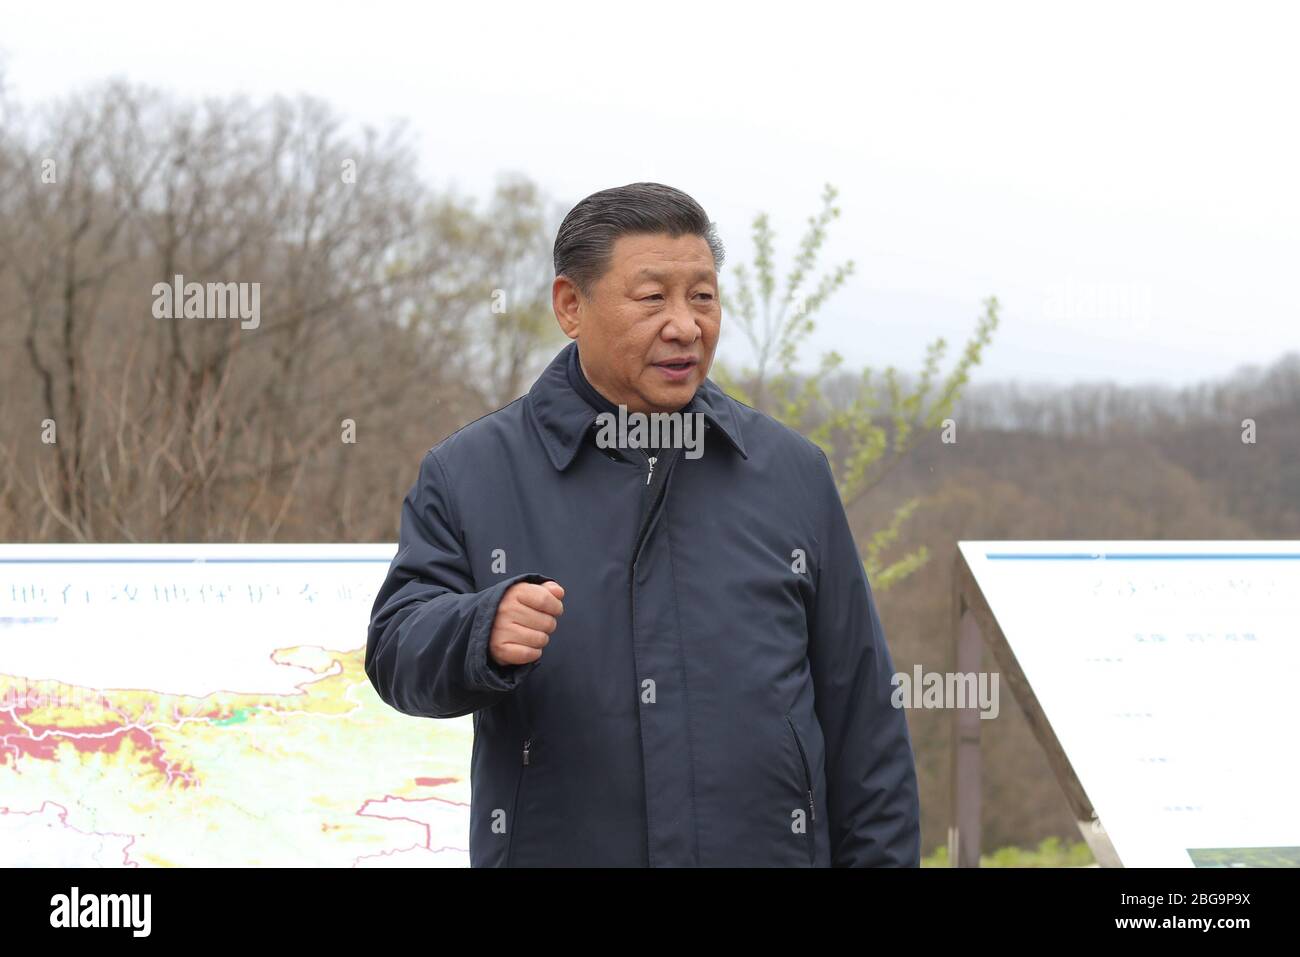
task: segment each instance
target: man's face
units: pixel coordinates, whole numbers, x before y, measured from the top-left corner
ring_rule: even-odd
[[[557,277],[553,289],[554,309],[566,334],[578,340],[582,368],[592,385],[615,405],[625,405],[630,412],[666,412],[679,410],[688,403],[708,374],[717,344],[721,321],[716,271],[711,251],[704,238],[690,234],[674,238],[666,234],[628,234],[616,240],[607,272],[594,284],[588,300],[564,277]]]

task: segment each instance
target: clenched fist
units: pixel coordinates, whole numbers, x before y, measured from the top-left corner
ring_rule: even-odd
[[[548,581],[542,584],[520,582],[508,588],[498,607],[493,623],[489,645],[489,654],[495,662],[502,666],[526,664],[538,659],[557,625],[557,617],[563,614],[562,600],[565,591],[557,582]]]

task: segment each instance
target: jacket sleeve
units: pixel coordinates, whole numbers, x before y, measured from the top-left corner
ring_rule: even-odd
[[[402,505],[398,549],[372,608],[365,659],[365,672],[382,700],[407,715],[436,718],[453,718],[488,707],[513,690],[537,662],[502,667],[487,654],[491,628],[502,597],[511,586],[522,581],[540,583],[551,579],[537,573],[518,574],[476,591],[446,476],[432,449],[423,458],[417,480]]]
[[[819,456],[817,490],[823,518],[815,597],[809,630],[809,658],[814,684],[815,708],[826,744],[827,807],[833,867],[889,866],[916,867],[920,862],[920,809],[914,758],[904,710],[892,706],[894,668],[872,592],[825,454]]]

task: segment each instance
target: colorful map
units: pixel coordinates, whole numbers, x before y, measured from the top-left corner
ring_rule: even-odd
[[[0,546],[0,866],[468,866],[469,761],[473,731],[470,717],[439,721],[403,716],[378,699],[363,670],[366,630],[371,606],[394,552],[394,546],[56,546]]]

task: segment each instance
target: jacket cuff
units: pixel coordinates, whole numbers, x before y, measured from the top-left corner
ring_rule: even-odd
[[[489,651],[490,637],[497,611],[506,591],[520,581],[538,584],[555,579],[535,573],[524,573],[499,582],[484,591],[474,617],[466,657],[466,685],[470,690],[507,692],[513,690],[522,678],[536,666],[537,660],[520,665],[501,665],[491,659]]]

